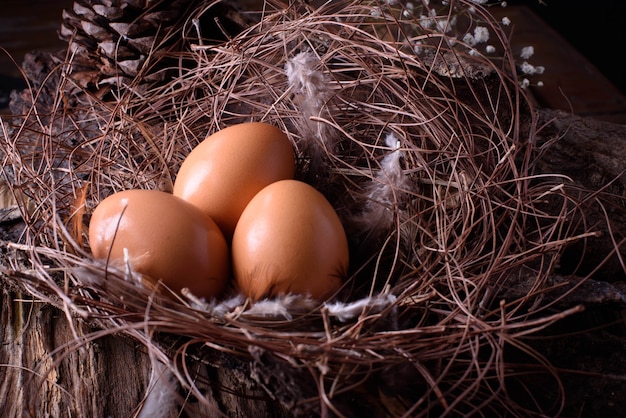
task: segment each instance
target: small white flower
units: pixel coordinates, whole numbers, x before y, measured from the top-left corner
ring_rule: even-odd
[[[530,81],[526,78],[522,79],[520,86],[523,90],[524,89],[530,85]]]
[[[417,55],[421,54],[422,53],[424,49],[421,42],[416,42],[413,48],[414,53]]]
[[[435,22],[437,26],[437,29],[443,33],[446,33],[451,31],[456,22],[456,16],[452,16],[449,20],[447,17],[435,19]]]
[[[421,26],[425,29],[430,29],[434,23],[432,19],[424,15],[420,15],[420,18],[419,18]]]
[[[467,33],[463,36],[462,41],[465,43],[471,46],[472,46],[476,44],[476,41],[474,37],[471,33]]]
[[[539,81],[535,84],[539,87],[543,87],[544,84],[543,81]]]
[[[527,62],[523,62],[520,67],[520,69],[522,73],[530,75],[537,74],[543,74],[545,70],[545,67],[541,66],[534,66],[530,64]]]
[[[522,59],[529,59],[534,53],[534,47],[532,46],[527,46],[523,48],[522,49],[520,55]]]
[[[501,21],[503,25],[507,26],[511,24],[511,20],[509,18],[505,16],[506,17],[503,17]]]
[[[524,74],[526,74],[531,75],[535,73],[535,67],[527,62],[523,62],[520,67],[521,72]]]
[[[474,30],[474,36],[476,43],[480,43],[487,42],[489,39],[489,32],[487,28],[481,26],[477,26]]]
[[[407,17],[406,18],[413,16],[414,6],[412,2],[407,2],[405,6],[405,8],[402,13],[403,17]]]
[[[495,53],[496,49],[493,45],[487,45],[485,49],[486,52],[492,54],[490,53]]]
[[[501,7],[503,7],[503,8],[508,6],[507,2],[506,1],[502,1],[501,3]]]
[[[478,4],[482,4],[480,5],[487,3],[488,0],[472,0],[472,2]]]

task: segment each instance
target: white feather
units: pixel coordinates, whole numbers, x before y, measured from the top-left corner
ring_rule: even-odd
[[[366,310],[370,313],[377,313],[393,304],[397,300],[396,296],[389,294],[382,294],[372,297],[368,297],[349,303],[336,302],[330,303],[325,303],[325,306],[328,310],[329,315],[336,317],[339,321],[344,322],[348,321],[362,314]]]
[[[327,116],[329,99],[333,96],[330,88],[332,84],[325,73],[321,69],[321,61],[313,52],[303,51],[286,61],[285,68],[289,89],[293,94],[293,102],[299,109],[303,117],[302,122],[296,126],[303,141],[302,145],[313,161],[313,165],[319,165],[325,154],[334,151],[337,133],[329,124],[315,120],[313,118],[323,118]]]
[[[254,316],[261,317],[282,318],[291,320],[294,313],[307,311],[313,308],[318,303],[306,296],[291,294],[289,294],[271,299],[265,299],[255,302],[250,308],[243,312],[243,316]]]
[[[176,378],[169,368],[162,363],[153,359],[151,376],[145,399],[141,410],[137,418],[164,418],[176,415],[177,403],[177,390],[178,388]]]
[[[380,163],[380,168],[366,189],[367,199],[363,206],[362,212],[356,216],[355,220],[359,223],[366,225],[376,236],[392,229],[399,206],[399,202],[409,188],[409,180],[401,164],[402,151],[400,147],[400,140],[391,132],[385,139],[386,145],[390,148],[390,152],[384,156]]]

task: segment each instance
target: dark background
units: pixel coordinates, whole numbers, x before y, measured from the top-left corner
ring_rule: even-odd
[[[566,0],[515,0],[506,2],[510,5],[526,5],[530,8],[598,68],[622,93],[626,94],[626,69],[623,62],[626,51],[626,0],[612,1]]]

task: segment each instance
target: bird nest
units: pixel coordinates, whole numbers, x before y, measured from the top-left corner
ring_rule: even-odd
[[[22,214],[28,227],[19,241],[8,244],[10,267],[5,274],[40,299],[97,324],[102,329],[125,334],[144,344],[178,384],[201,401],[210,402],[186,364],[187,359],[229,357],[243,359],[265,389],[295,414],[349,414],[339,400],[373,383],[380,399],[396,399],[397,413],[409,415],[492,413],[558,413],[559,403],[542,410],[527,393],[518,396],[512,388],[524,387],[524,374],[511,370],[509,356],[552,370],[523,340],[571,312],[544,301],[548,279],[567,243],[573,240],[566,219],[576,206],[562,187],[562,177],[533,174],[534,163],[540,152],[534,141],[537,130],[531,106],[517,74],[517,58],[509,46],[506,31],[482,6],[471,1],[407,3],[349,0],[318,5],[265,3],[248,27],[218,43],[206,39],[194,14],[178,23],[183,45],[148,58],[143,69],[168,72],[155,83],[142,83],[142,73],[129,82],[111,86],[105,97],[72,84],[71,53],[49,78],[58,86],[56,96],[43,103],[30,88],[32,107],[14,127],[3,124],[4,173],[16,195],[23,197]],[[214,131],[244,121],[265,121],[286,131],[296,151],[297,176],[323,193],[339,214],[348,236],[351,256],[350,271],[339,293],[323,303],[293,294],[251,303],[231,288],[219,299],[205,301],[191,294],[169,294],[141,286],[131,268],[115,268],[91,257],[87,240],[88,220],[95,206],[110,193],[132,188],[170,190],[179,166],[193,147]],[[177,67],[158,67],[158,59],[177,63]],[[559,212],[549,211],[547,202],[559,202]],[[89,338],[80,337],[76,348]]]

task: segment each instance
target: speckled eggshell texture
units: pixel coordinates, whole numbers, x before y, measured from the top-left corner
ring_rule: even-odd
[[[231,248],[233,272],[236,284],[242,293],[254,300],[288,293],[307,295],[315,299],[322,300],[329,298],[340,288],[348,269],[349,257],[347,238],[341,222],[333,207],[321,193],[306,183],[295,180],[283,180],[268,185],[253,198],[243,212],[235,230]]]
[[[295,164],[293,147],[286,134],[273,125],[260,122],[250,122],[230,126],[212,134],[192,150],[179,169],[174,185],[173,194],[182,198],[198,207],[215,221],[229,242],[239,217],[248,203],[261,189],[275,181],[294,178]]]
[[[222,233],[214,222],[193,205],[171,194],[154,190],[126,190],[109,196],[98,204],[92,215],[89,227],[89,242],[93,256],[98,259],[108,259],[110,264],[121,265],[124,261],[124,249],[127,249],[130,264],[134,270],[142,274],[144,278],[153,284],[161,281],[176,293],[185,287],[198,297],[210,298],[219,295],[223,290],[230,275],[229,250]]]

